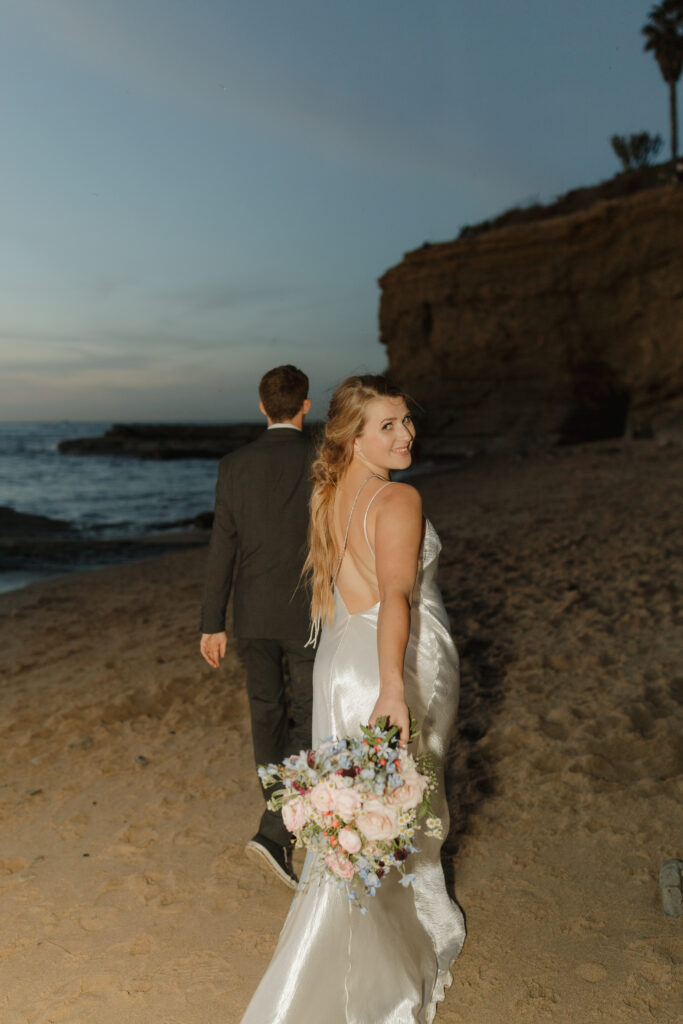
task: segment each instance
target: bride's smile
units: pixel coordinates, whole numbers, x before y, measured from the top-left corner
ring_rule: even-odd
[[[383,396],[369,400],[367,407],[367,418],[363,431],[356,439],[354,445],[354,456],[374,471],[385,475],[392,470],[406,469],[411,464],[412,456],[411,451],[415,436],[415,429],[411,415],[403,397]]]

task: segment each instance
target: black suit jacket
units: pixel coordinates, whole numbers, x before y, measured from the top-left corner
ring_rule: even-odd
[[[237,637],[305,641],[309,625],[309,597],[307,588],[299,581],[305,556],[309,515],[310,477],[313,449],[311,441],[296,428],[268,429],[253,442],[225,456],[219,464],[214,521],[209,550],[201,619],[201,632],[214,633],[225,630],[226,608],[234,578],[234,632]]]

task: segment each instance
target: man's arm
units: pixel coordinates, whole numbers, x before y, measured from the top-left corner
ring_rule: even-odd
[[[225,618],[232,582],[234,565],[237,551],[237,531],[230,502],[229,463],[223,460],[219,466],[214,513],[214,520],[208,554],[202,604],[201,621],[202,640],[201,645],[202,654],[213,667],[217,667],[219,658],[225,655]]]

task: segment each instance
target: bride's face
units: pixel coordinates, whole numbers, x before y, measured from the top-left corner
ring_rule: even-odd
[[[386,473],[390,470],[406,469],[412,462],[411,450],[415,435],[415,430],[411,415],[403,398],[399,397],[379,397],[370,400],[366,408],[366,421],[362,433],[354,440],[354,459],[359,459],[375,471]]]

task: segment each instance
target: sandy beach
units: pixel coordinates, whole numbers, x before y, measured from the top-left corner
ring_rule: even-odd
[[[683,998],[683,921],[663,914],[656,880],[662,859],[683,856],[683,637],[681,533],[683,451],[644,442],[605,442],[561,449],[540,457],[479,458],[416,480],[444,546],[440,579],[462,660],[461,710],[449,768],[453,827],[448,846],[457,896],[467,915],[468,939],[435,1024],[668,1024],[677,1020]],[[217,673],[199,660],[197,627],[205,548],[77,574],[1,595],[0,696],[0,1021],[10,1024],[237,1024],[274,948],[292,895],[247,860],[242,851],[258,820],[261,797],[252,762],[243,673],[234,645]]]

